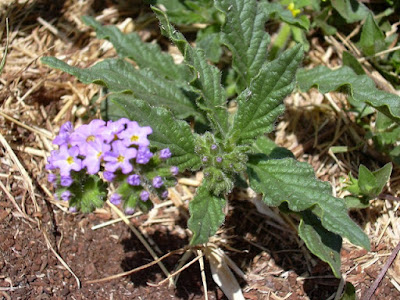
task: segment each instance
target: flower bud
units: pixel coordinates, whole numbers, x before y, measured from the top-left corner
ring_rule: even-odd
[[[140,193],[140,199],[143,201],[147,201],[149,198],[149,192],[148,192],[144,190]]]

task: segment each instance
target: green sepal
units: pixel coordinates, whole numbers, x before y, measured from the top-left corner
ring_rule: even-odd
[[[124,179],[121,183],[120,181],[118,188],[116,190],[117,193],[121,195],[125,209],[127,207],[135,208],[137,204],[140,194],[140,192],[144,189],[140,186],[133,186],[127,183],[126,180],[126,175]]]
[[[67,188],[73,195],[69,201],[69,207],[76,207],[80,211],[84,213],[92,212],[94,210],[103,206],[107,196],[107,184],[101,179],[96,175],[89,175],[83,172],[78,173],[73,175],[74,180],[71,186]]]

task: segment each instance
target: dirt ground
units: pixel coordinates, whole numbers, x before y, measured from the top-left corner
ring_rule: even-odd
[[[0,299],[206,299],[226,299],[223,292],[213,281],[207,260],[194,263],[183,270],[175,287],[170,287],[164,273],[157,264],[131,274],[98,282],[93,281],[119,274],[155,261],[130,227],[108,206],[90,214],[70,213],[64,203],[55,200],[47,183],[45,170],[46,158],[53,146],[51,140],[64,122],[71,121],[76,125],[85,122],[85,117],[91,109],[90,100],[99,89],[93,85],[84,85],[71,76],[42,65],[39,60],[42,55],[52,55],[79,66],[86,67],[101,59],[117,55],[108,42],[96,40],[93,31],[82,23],[80,17],[84,15],[96,16],[104,24],[117,24],[125,33],[136,29],[145,41],[157,40],[173,53],[177,52],[157,31],[157,23],[146,5],[139,1],[120,1],[40,0],[36,1],[0,1],[1,28],[1,53],[6,45],[4,16],[8,16],[10,25],[8,57],[0,82]],[[296,223],[296,219],[289,217],[287,225],[261,214],[251,202],[255,198],[246,191],[236,190],[232,193],[226,222],[212,242],[229,256],[245,274],[245,279],[238,277],[245,299],[335,299],[336,291],[342,291],[344,282],[353,283],[358,297],[363,296],[378,277],[400,239],[398,214],[400,175],[396,166],[390,182],[379,199],[372,200],[370,208],[350,213],[370,238],[372,250],[368,252],[345,241],[342,252],[342,281],[334,277],[328,266],[309,252],[291,225]],[[360,162],[372,170],[381,167],[387,159],[370,147],[336,155],[327,150],[333,145],[355,145],[354,132],[362,136],[362,129],[353,124],[352,115],[335,109],[344,105],[343,95],[332,93],[327,97],[313,91],[309,93],[296,93],[286,100],[287,111],[279,120],[274,136],[276,143],[290,148],[299,160],[310,162],[320,179],[330,181],[338,197],[344,196],[341,179],[351,172],[356,175]],[[130,219],[130,225],[137,229],[159,257],[171,252],[162,262],[169,272],[174,272],[190,238],[190,233],[185,229],[188,216],[187,207],[201,179],[201,174],[188,174],[180,178],[177,186],[170,190],[170,198],[148,214],[135,216]],[[400,260],[396,259],[384,275],[372,299],[400,299]],[[315,40],[309,54],[309,63],[337,66],[340,50],[333,37],[324,41]],[[201,267],[204,261],[205,281],[202,277]]]

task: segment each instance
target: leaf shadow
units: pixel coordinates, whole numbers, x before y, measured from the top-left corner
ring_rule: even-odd
[[[200,263],[196,262],[180,273],[174,293],[177,299],[187,300],[201,297],[204,295],[199,264]],[[128,271],[146,264],[154,260],[135,235],[132,232],[130,237],[122,240],[121,243],[124,247],[125,257],[121,262],[121,266],[124,271]],[[163,226],[156,225],[150,228],[151,232],[148,236],[158,246],[161,251],[158,255],[159,257],[174,250],[186,247],[189,243],[188,238],[182,238],[177,234],[169,231]],[[135,286],[148,286],[149,282],[156,284],[166,278],[164,274],[158,265],[153,266],[132,274],[128,277]],[[226,299],[221,293],[212,278],[206,261],[205,269],[208,293],[209,296],[214,295],[214,299]],[[174,272],[183,254],[174,254],[162,260],[163,263],[170,273]],[[160,287],[151,287],[156,290],[160,289],[164,290],[169,286],[167,281]],[[190,262],[194,258],[193,254],[186,263]]]
[[[226,235],[234,238],[229,241],[229,246],[239,251],[231,252],[227,255],[247,274],[249,279],[247,284],[255,287],[262,286],[262,289],[273,292],[279,296],[287,295],[291,291],[300,289],[309,299],[327,299],[336,291],[340,280],[335,278],[329,266],[311,253],[303,244],[295,231],[279,224],[258,212],[253,204],[248,201],[240,201],[232,199],[231,203],[233,207],[227,217],[224,226]],[[300,275],[307,279],[300,280]]]

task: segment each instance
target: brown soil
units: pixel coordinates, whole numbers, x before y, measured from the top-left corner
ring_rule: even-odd
[[[149,27],[143,22],[149,19],[147,6],[138,1],[124,1],[125,7],[115,5],[113,1],[46,1],[42,0],[16,4],[12,0],[0,4],[0,14],[10,17],[10,42],[8,58],[0,80],[0,251],[0,299],[205,299],[205,294],[199,264],[195,263],[181,272],[176,288],[168,287],[168,283],[157,284],[166,277],[157,264],[129,275],[96,283],[87,282],[118,274],[152,262],[153,258],[127,225],[122,221],[93,230],[91,227],[119,217],[108,206],[89,215],[69,213],[64,204],[54,200],[46,184],[45,159],[52,147],[51,140],[61,124],[70,119],[76,124],[82,122],[90,110],[89,101],[97,91],[98,87],[82,85],[71,76],[49,69],[37,60],[43,54],[61,57],[75,65],[87,66],[102,58],[116,55],[104,41],[95,40],[91,30],[78,19],[83,15],[101,16],[102,22],[123,25],[125,32],[136,28],[146,41],[159,36],[156,21]],[[223,227],[213,241],[246,273],[246,280],[239,279],[245,299],[333,299],[342,283],[332,275],[329,266],[310,254],[291,226],[297,221],[289,216],[287,226],[263,215],[249,202],[250,196],[244,191],[237,190],[231,196],[228,215]],[[278,123],[275,138],[276,142],[291,149],[299,159],[311,163],[320,179],[332,182],[339,197],[343,195],[339,179],[351,172],[356,173],[360,162],[375,170],[386,160],[372,150],[332,155],[327,151],[333,139],[335,145],[351,145],[354,141],[343,120],[353,120],[349,114],[344,116],[328,106],[325,99],[316,92],[306,94],[298,94],[287,100],[288,110]],[[363,296],[382,270],[383,266],[399,240],[397,202],[392,200],[374,199],[369,209],[351,213],[371,238],[372,251],[368,252],[345,242],[342,253],[342,271],[345,282],[353,283],[358,297]],[[187,246],[190,235],[186,230],[187,206],[202,174],[187,174],[191,182],[181,180],[170,199],[170,204],[151,212],[131,219],[131,223],[139,230],[159,256]],[[396,259],[375,291],[375,299],[400,299],[400,261]],[[336,55],[326,58],[325,48],[332,48],[331,44],[317,45],[310,52],[311,61],[333,65],[337,63]],[[205,266],[208,299],[227,299],[211,277],[207,260]],[[398,191],[400,176],[395,168],[391,182],[383,193],[395,196]],[[171,255],[162,261],[170,272],[174,271],[182,255],[181,251]],[[340,107],[342,100],[340,95],[332,95],[334,102]],[[125,17],[131,17],[133,21],[124,23]],[[166,44],[171,52],[177,52],[174,48]],[[3,33],[2,45],[4,50],[5,37]]]

